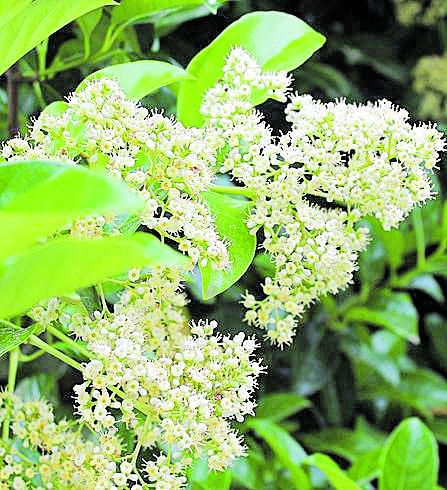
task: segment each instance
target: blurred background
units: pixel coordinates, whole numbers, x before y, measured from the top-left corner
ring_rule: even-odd
[[[371,219],[366,224],[375,240],[362,256],[355,284],[340,296],[325,298],[306,314],[293,346],[280,352],[262,341],[261,353],[270,369],[262,379],[258,417],[272,421],[297,444],[289,452],[302,448],[309,453],[322,452],[356,476],[364,489],[376,488],[378,452],[388,434],[406,417],[416,414],[430,427],[438,440],[441,462],[440,483],[447,485],[447,252],[447,210],[443,196],[446,185],[446,172],[442,163],[434,181],[439,196],[414,214],[400,229],[386,233]],[[225,27],[245,13],[257,10],[278,10],[298,16],[328,38],[319,53],[294,72],[294,90],[327,100],[343,97],[356,102],[386,98],[409,109],[412,120],[432,121],[447,131],[447,0],[240,0],[236,2],[213,2],[172,15],[161,15],[128,23],[105,51],[104,36],[110,16],[106,8],[91,33],[87,51],[82,23],[75,22],[53,35],[44,53],[33,50],[18,65],[18,122],[23,132],[31,118],[50,102],[64,98],[88,74],[107,64],[147,58],[165,60],[185,66],[194,54],[211,42]],[[245,426],[250,454],[233,469],[233,488],[264,489],[296,488],[281,451],[265,437]],[[191,288],[191,316],[216,318],[227,331],[251,330],[242,324],[243,308],[237,303],[245,290],[259,291],[259,284],[271,266],[261,254],[239,283],[213,301],[202,303]],[[40,393],[57,403],[61,414],[70,414],[71,389],[80,379],[75,372],[46,357],[23,366],[19,391]],[[164,89],[142,101],[147,107],[163,107],[167,113],[175,113],[175,89]],[[260,108],[277,133],[287,129],[280,103],[267,102]],[[8,102],[5,80],[0,86],[0,138],[7,138]],[[315,470],[312,481],[314,488],[328,489],[332,487],[322,472]],[[6,378],[6,362],[0,363],[0,377]],[[209,11],[219,7],[214,15]]]

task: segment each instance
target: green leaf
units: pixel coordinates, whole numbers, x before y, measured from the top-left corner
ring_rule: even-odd
[[[382,472],[379,482],[379,490],[432,490],[436,484],[439,465],[438,451],[436,441],[430,430],[418,418],[409,418],[400,423],[390,436],[384,449],[381,462]]]
[[[77,23],[79,26],[83,35],[85,42],[89,42],[91,34],[100,21],[102,16],[102,9],[100,8],[95,10],[94,10],[85,14],[77,19]]]
[[[355,460],[353,464],[349,469],[347,473],[350,478],[358,482],[368,482],[372,480],[378,476],[380,471],[380,465],[379,463],[382,451],[381,446],[369,452],[364,454]]]
[[[263,439],[268,444],[279,461],[284,467],[288,469],[292,476],[296,490],[310,490],[311,487],[309,479],[305,472],[299,466],[306,460],[307,456],[304,450],[296,440],[287,432],[273,421],[259,418],[253,418],[246,421],[246,426],[255,431],[258,436]]]
[[[23,343],[33,334],[36,329],[36,325],[34,324],[26,328],[19,328],[21,327],[14,328],[0,321],[0,357],[17,347]]]
[[[102,173],[98,173],[81,166],[50,162],[15,162],[0,165],[0,229],[3,237],[0,243],[0,260],[8,255],[15,254],[38,239],[42,238],[66,225],[73,220],[94,213],[101,213],[112,211],[122,213],[139,211],[144,204],[141,198],[120,182]]]
[[[436,413],[445,413],[447,410],[447,380],[440,375],[428,369],[418,368],[412,371],[401,374],[401,382],[395,387],[384,382],[379,384],[369,385],[361,388],[359,395],[361,399],[373,400],[379,398],[384,398],[390,401],[416,410],[424,416],[429,417]]]
[[[245,15],[225,29],[216,39],[194,57],[187,67],[187,71],[194,76],[195,80],[182,83],[179,93],[177,114],[180,121],[189,126],[201,126],[205,120],[199,111],[205,94],[221,77],[225,60],[232,47],[239,46],[247,50],[265,70],[276,71],[285,70],[290,71],[301,65],[317,50],[323,45],[325,38],[304,22],[296,17],[282,12],[271,11],[269,12],[253,12]],[[267,99],[266,94],[256,102],[261,103]]]
[[[184,69],[166,62],[154,60],[142,60],[132,62],[113,65],[108,66],[91,74],[85,78],[77,88],[76,91],[82,90],[88,81],[104,77],[115,80],[118,82],[128,98],[135,100],[139,100],[163,87],[179,81],[190,79],[191,77]]]
[[[229,242],[228,250],[230,261],[230,267],[226,270],[215,270],[211,264],[200,267],[202,279],[202,288],[203,298],[207,300],[219,294],[227,289],[237,281],[245,272],[251,263],[255,254],[256,248],[256,236],[251,234],[246,224],[246,220],[252,205],[250,201],[240,200],[220,194],[212,192],[204,192],[203,196],[214,217],[217,230],[222,238]]]
[[[266,253],[261,253],[255,257],[253,262],[258,273],[264,277],[273,277],[275,273],[275,265],[270,255]]]
[[[23,378],[17,385],[14,393],[23,401],[36,401],[44,399],[53,403],[57,403],[59,401],[58,396],[57,378],[53,375],[48,373],[39,373],[34,375]]]
[[[443,369],[447,371],[447,350],[444,348],[447,344],[447,322],[443,317],[436,313],[430,313],[424,317],[425,329],[428,335],[429,339],[430,350],[433,356]]]
[[[371,427],[365,422],[358,421],[355,430],[351,430],[346,428],[330,428],[321,430],[313,433],[303,434],[298,437],[309,447],[314,451],[327,452],[341,456],[350,461],[354,461],[363,455],[382,446],[385,441],[385,435]]]
[[[132,236],[116,236],[97,239],[80,239],[73,237],[64,237],[31,247],[17,256],[9,257],[0,264],[0,317],[6,318],[22,313],[34,305],[40,300],[72,292],[77,289],[89,286],[107,278],[125,272],[130,268],[166,264],[178,266],[184,266],[189,263],[188,259],[161,242],[152,235],[138,233]]]
[[[342,347],[355,365],[363,365],[368,369],[376,372],[392,385],[397,385],[400,380],[400,374],[399,367],[395,360],[389,357],[386,353],[378,352],[369,343],[360,341],[357,339],[347,339],[342,342]]]
[[[416,277],[411,280],[406,287],[412,289],[417,289],[422,291],[437,301],[441,303],[444,301],[444,296],[441,288],[439,284],[434,277],[430,274],[423,274]]]
[[[270,420],[276,422],[278,422],[302,410],[311,406],[311,403],[306,399],[294,393],[274,393],[262,396],[256,409],[256,417]]]
[[[339,467],[337,463],[328,456],[320,453],[317,453],[307,457],[303,464],[305,464],[314,466],[324,473],[331,484],[336,490],[361,490],[359,486]]]
[[[217,489],[222,490],[229,490],[231,486],[232,476],[231,471],[227,470],[222,472],[213,471],[208,469],[207,459],[201,459],[194,464],[190,471],[189,480],[191,484],[191,490],[213,490]]]
[[[206,4],[203,0],[122,0],[119,5],[112,10],[111,21],[114,26],[120,26],[121,29],[128,25],[146,21],[156,14],[172,12],[183,8]]]
[[[28,52],[59,29],[79,17],[102,6],[115,4],[112,0],[78,0],[74,2],[63,2],[59,0],[41,0],[37,1],[20,1],[20,7],[13,8],[13,13],[9,14],[5,21],[1,20],[0,39],[0,50],[2,54],[0,62],[0,74],[4,73],[7,69]],[[15,3],[3,0],[0,11],[6,10],[6,6]]]
[[[411,298],[408,294],[392,292],[385,290],[380,292],[374,299],[370,306],[360,306],[349,309],[346,315],[346,319],[350,321],[359,321],[374,324],[388,329],[415,344],[419,344],[418,323],[418,313],[412,302]]]
[[[68,107],[68,103],[64,101],[54,101],[45,107],[41,114],[47,114],[51,115],[56,116],[63,114],[67,109]]]
[[[428,426],[435,436],[436,440],[447,446],[447,418],[443,417],[441,418],[436,418],[427,421]]]

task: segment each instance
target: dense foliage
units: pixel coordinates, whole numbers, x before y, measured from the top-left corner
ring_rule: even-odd
[[[0,488],[107,489],[237,489],[436,490],[447,484],[447,312],[445,305],[447,266],[447,208],[444,202],[443,131],[447,122],[447,9],[444,0],[363,1],[342,7],[327,1],[134,0],[61,2],[54,0],[0,0],[0,72],[7,72],[0,93],[2,151],[0,167],[0,375],[5,389],[0,395]]]

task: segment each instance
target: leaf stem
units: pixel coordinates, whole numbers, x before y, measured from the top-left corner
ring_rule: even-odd
[[[255,190],[250,188],[235,186],[223,186],[213,185],[210,189],[211,191],[224,194],[235,195],[241,195],[253,200],[256,198],[257,194]]]
[[[52,325],[47,327],[47,331],[57,338],[71,347],[76,351],[78,351],[82,355],[88,359],[92,356],[87,349]]]
[[[150,418],[147,416],[145,420],[143,428],[141,433],[139,437],[135,448],[132,455],[132,460],[131,462],[134,467],[136,467],[137,460],[142,446],[145,434],[146,433]]]
[[[422,215],[420,208],[416,208],[413,213],[412,218],[413,224],[415,231],[416,238],[417,260],[417,265],[418,269],[423,269],[426,263],[425,248],[425,236]]]
[[[10,351],[9,356],[9,362],[8,379],[7,392],[10,394],[14,393],[17,374],[19,362],[19,357],[20,353],[19,346]],[[10,420],[9,416],[6,416],[4,421],[2,437],[3,441],[7,441],[9,437],[9,432]]]
[[[75,360],[52,346],[48,344],[38,337],[34,335],[31,335],[28,340],[29,343],[55,357],[77,370],[82,371],[82,365]]]
[[[17,63],[8,70],[6,74],[7,80],[7,88],[8,110],[8,133],[9,137],[15,136],[19,131],[19,98],[17,77],[19,76],[19,67]]]

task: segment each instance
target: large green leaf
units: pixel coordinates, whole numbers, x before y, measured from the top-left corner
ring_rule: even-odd
[[[256,409],[256,416],[260,418],[266,419],[277,422],[282,420],[302,410],[311,406],[311,403],[306,399],[295,393],[273,393],[262,396]]]
[[[256,248],[256,237],[250,233],[246,224],[246,220],[251,207],[251,202],[237,199],[213,192],[204,192],[203,196],[215,219],[215,225],[221,237],[229,242],[228,250],[230,261],[230,267],[226,270],[216,270],[210,265],[200,267],[202,282],[202,292],[204,300],[209,299],[226,290],[240,278],[245,272],[251,263],[255,254]]]
[[[14,328],[11,326],[0,321],[0,357],[11,350],[15,348],[23,343],[33,334],[36,329],[36,325],[32,325],[26,328]]]
[[[10,7],[13,12],[8,14],[7,19],[0,21],[0,52],[2,53],[0,61],[0,75],[4,72],[14,63],[60,28],[86,13],[106,5],[111,5],[116,3],[112,0],[81,0],[66,2],[58,0],[36,0],[20,1],[18,6],[14,6],[15,1],[1,0],[0,12],[7,11]]]
[[[119,213],[130,213],[140,210],[144,205],[143,200],[135,193],[130,191],[126,186],[102,173],[97,173],[80,166],[50,162],[19,162],[0,165],[0,229],[2,237],[0,244],[0,260],[8,255],[15,254],[38,239],[42,238],[66,225],[72,220],[94,213],[101,213],[112,211]]]
[[[215,85],[222,75],[222,70],[226,58],[232,47],[238,46],[242,47],[255,57],[258,62],[264,69],[276,71],[284,70],[291,71],[303,63],[318,49],[323,45],[325,38],[304,22],[296,17],[282,12],[271,11],[267,12],[254,12],[245,15],[225,29],[213,42],[194,57],[187,67],[187,71],[195,77],[194,81],[183,82],[179,91],[177,116],[185,125],[200,126],[205,121],[199,111],[206,91]],[[258,99],[257,103],[263,102],[267,97]]]
[[[437,373],[428,369],[418,368],[406,373],[402,373],[400,383],[396,386],[389,385],[385,382],[364,386],[359,392],[360,399],[375,400],[378,398],[384,398],[390,401],[405,407],[409,407],[428,417],[436,413],[445,413],[447,409],[447,380]]]
[[[328,456],[320,453],[316,453],[306,458],[307,459],[303,462],[308,465],[314,466],[324,473],[331,484],[336,490],[361,490],[359,486],[339,467],[337,463]]]
[[[418,323],[418,314],[416,309],[413,304],[409,295],[405,293],[397,293],[384,290],[374,298],[370,305],[366,306],[360,306],[349,309],[346,315],[346,319],[352,321],[359,321],[374,324],[388,329],[415,344],[419,344]]]
[[[108,277],[120,274],[131,268],[164,264],[185,266],[189,260],[151,235],[138,233],[132,236],[116,236],[98,239],[80,239],[68,236],[30,247],[17,256],[9,257],[0,264],[0,318],[6,318],[22,313],[42,299],[72,292],[77,289],[94,284]]]
[[[379,490],[433,490],[436,484],[439,465],[439,459],[436,441],[430,430],[418,418],[409,418],[400,423],[390,436],[384,449],[381,462],[382,472],[379,481]]]
[[[85,87],[86,82],[92,80],[105,77],[116,80],[124,91],[127,97],[134,100],[139,100],[162,87],[182,80],[186,80],[192,78],[186,71],[179,67],[166,62],[154,60],[141,60],[132,62],[108,66],[91,74],[83,80],[76,90],[78,91]]]
[[[309,479],[305,472],[299,466],[306,460],[307,456],[304,450],[296,440],[287,432],[273,421],[259,418],[253,418],[246,421],[247,427],[255,431],[258,436],[263,439],[270,447],[277,458],[284,467],[288,469],[293,478],[296,490],[311,490],[311,485]]]
[[[341,456],[352,462],[365,454],[382,446],[385,441],[385,435],[370,427],[365,421],[358,420],[355,430],[340,427],[338,428],[328,428],[312,433],[302,434],[299,438],[303,441],[305,445],[315,451],[328,452]]]

